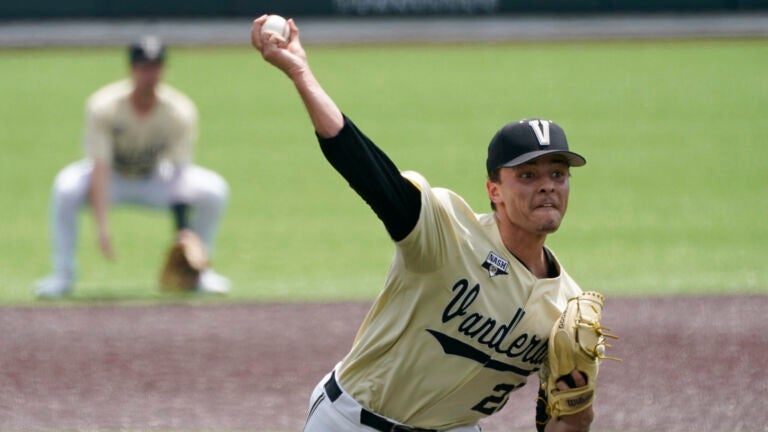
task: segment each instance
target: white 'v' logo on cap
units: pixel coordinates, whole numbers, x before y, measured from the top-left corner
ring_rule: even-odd
[[[153,60],[159,57],[162,49],[162,44],[158,38],[152,37],[148,37],[143,40],[141,44],[142,48],[145,52],[146,57],[151,60]]]
[[[527,123],[533,130],[535,134],[540,146],[549,146],[550,142],[550,135],[549,128],[550,122],[546,120],[532,120]]]

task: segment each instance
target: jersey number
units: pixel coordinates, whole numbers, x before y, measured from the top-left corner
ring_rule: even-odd
[[[494,387],[494,394],[485,398],[472,408],[474,410],[489,416],[501,410],[508,400],[509,393],[523,385],[517,386],[510,384],[499,384]]]

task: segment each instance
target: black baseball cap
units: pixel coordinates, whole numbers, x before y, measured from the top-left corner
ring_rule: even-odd
[[[154,36],[145,36],[131,43],[129,47],[130,64],[147,63],[164,63],[166,51],[165,46],[159,38]]]
[[[586,160],[579,154],[569,151],[566,137],[562,128],[554,122],[537,118],[533,118],[511,122],[500,128],[490,141],[486,164],[488,175],[500,167],[512,167],[520,165],[540,157],[551,154],[560,154],[564,156],[571,167],[579,167],[586,164]]]

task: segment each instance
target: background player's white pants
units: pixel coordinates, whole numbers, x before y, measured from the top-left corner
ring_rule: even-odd
[[[220,175],[210,170],[194,165],[187,166],[176,183],[172,181],[169,166],[165,165],[160,167],[155,174],[145,179],[128,179],[114,172],[110,181],[110,200],[112,204],[133,204],[164,211],[170,216],[170,205],[181,199],[191,207],[190,228],[198,234],[207,246],[209,254],[212,253],[214,236],[221,216],[227,203],[229,192],[228,184]],[[52,265],[56,273],[74,276],[76,269],[76,250],[78,231],[78,214],[80,209],[88,203],[90,177],[94,166],[90,160],[82,160],[69,165],[59,172],[53,184],[51,196],[50,218],[52,241]]]
[[[310,399],[309,414],[303,432],[378,432],[377,430],[359,423],[360,409],[363,407],[345,392],[335,402],[331,402],[325,393],[325,384],[330,377],[331,372],[321,380],[315,388]],[[480,426],[476,425],[447,429],[443,432],[481,432]]]

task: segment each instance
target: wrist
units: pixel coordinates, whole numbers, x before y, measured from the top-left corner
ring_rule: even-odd
[[[561,417],[557,419],[550,419],[545,429],[545,432],[589,432],[592,421],[592,415],[584,416],[580,413],[578,414]]]
[[[313,85],[317,85],[317,81],[308,65],[304,64],[305,65],[297,65],[285,71],[286,74],[294,84],[299,90],[307,88],[311,88]]]
[[[574,425],[555,420],[551,420],[545,429],[545,432],[589,432],[590,429],[589,426],[581,427]]]

